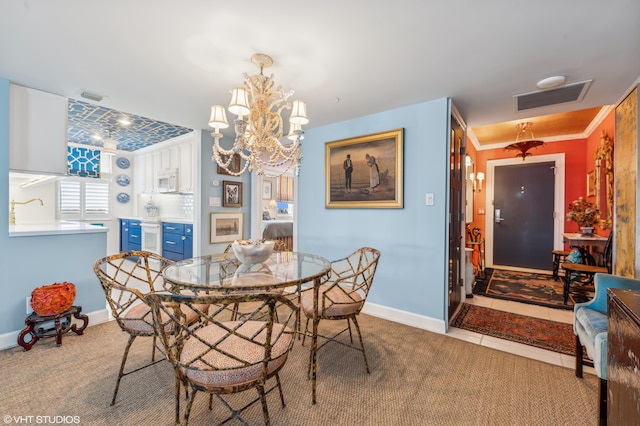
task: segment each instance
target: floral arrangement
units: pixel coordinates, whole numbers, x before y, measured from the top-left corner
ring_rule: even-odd
[[[568,207],[569,210],[565,218],[570,221],[574,221],[578,223],[579,227],[593,227],[598,218],[598,210],[594,204],[580,197],[578,199],[571,202]]]

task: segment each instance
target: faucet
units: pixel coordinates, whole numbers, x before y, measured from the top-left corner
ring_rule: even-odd
[[[42,207],[43,206],[44,206],[43,200],[40,198],[32,198],[32,199],[22,202],[18,202],[14,200],[10,200],[10,206],[9,223],[10,225],[14,225],[16,224],[15,219],[15,205],[18,204],[28,204],[34,201],[39,201]]]

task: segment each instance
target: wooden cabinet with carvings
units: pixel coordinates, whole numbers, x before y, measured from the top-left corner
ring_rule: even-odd
[[[640,292],[631,290],[608,289],[608,383],[607,406],[607,424],[614,425],[625,425],[635,424],[640,418]]]

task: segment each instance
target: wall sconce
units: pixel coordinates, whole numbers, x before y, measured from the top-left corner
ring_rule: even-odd
[[[478,180],[478,191],[481,192],[482,190],[482,183],[485,178],[485,176],[483,172],[478,172],[477,175],[476,179]]]
[[[481,193],[482,189],[482,183],[485,178],[485,176],[483,172],[478,172],[477,175],[473,173],[470,173],[469,177],[473,183],[473,191],[476,192],[476,190]]]

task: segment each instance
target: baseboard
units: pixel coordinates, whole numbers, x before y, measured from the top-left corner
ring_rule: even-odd
[[[6,333],[0,335],[0,350],[2,350],[18,346],[17,341],[19,335],[22,330]],[[89,320],[88,326],[90,327],[96,325],[106,322],[110,320],[109,313],[107,309],[96,311],[88,313],[82,313],[88,316]],[[63,343],[64,341],[64,335],[63,337]],[[72,318],[75,322],[76,320]]]
[[[410,326],[441,334],[446,332],[445,322],[440,320],[372,303],[367,301],[362,312],[368,315]],[[104,309],[86,314],[89,318],[89,327],[110,321],[108,309]],[[0,350],[2,350],[17,346],[17,341],[20,330],[0,335]]]
[[[362,312],[369,315],[406,325],[442,334],[446,333],[446,325],[444,321],[392,308],[368,302],[366,302],[363,308]]]

